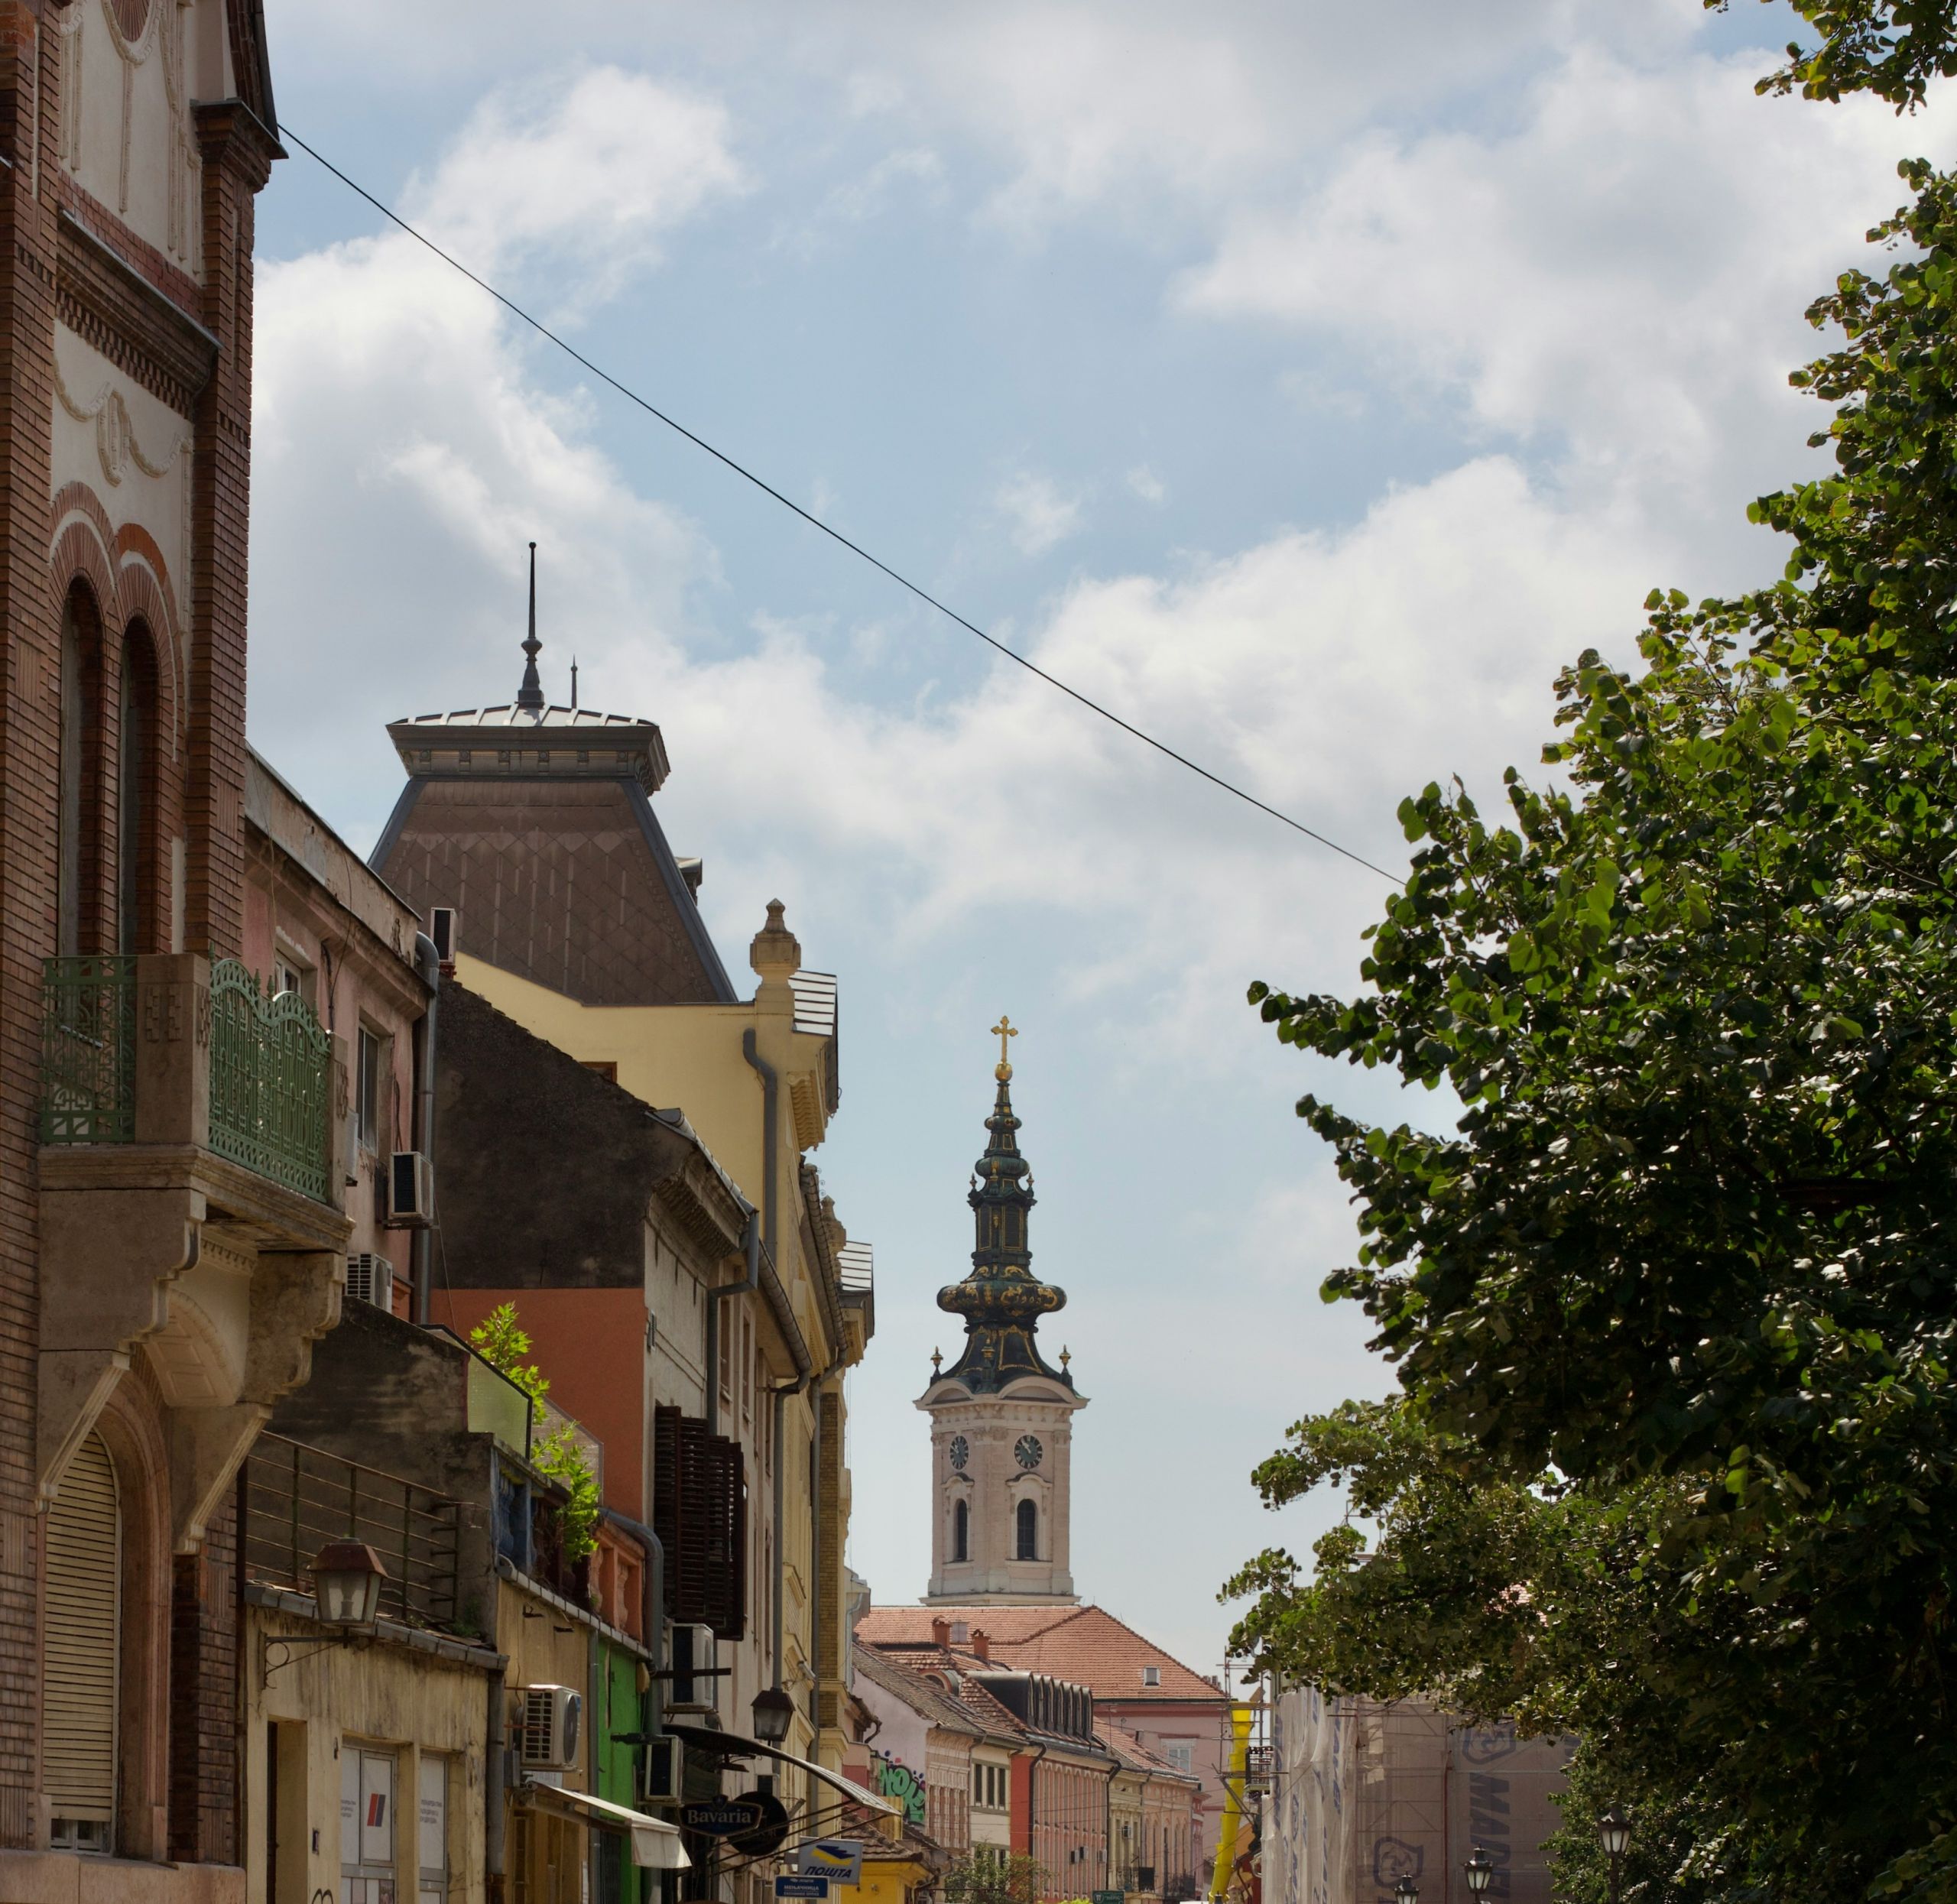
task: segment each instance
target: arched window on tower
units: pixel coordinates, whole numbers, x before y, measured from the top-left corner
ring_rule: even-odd
[[[966,1502],[961,1499],[954,1504],[953,1519],[952,1560],[955,1562],[965,1562],[969,1558],[969,1511]]]
[[[1016,1558],[1021,1560],[1037,1559],[1037,1510],[1036,1503],[1030,1497],[1021,1500],[1016,1510],[1017,1536],[1016,1544]]]

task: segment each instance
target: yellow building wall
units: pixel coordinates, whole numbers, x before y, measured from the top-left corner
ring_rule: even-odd
[[[485,1670],[387,1643],[330,1643],[328,1630],[303,1618],[248,1604],[245,1610],[245,1743],[246,1896],[255,1899],[266,1896],[268,1724],[278,1724],[281,1858],[303,1860],[303,1897],[341,1893],[339,1750],[346,1740],[391,1749],[395,1755],[397,1896],[414,1896],[420,1757],[437,1753],[450,1758],[446,1837],[453,1904],[480,1904],[485,1894],[483,1864],[488,1676]],[[267,1642],[295,1635],[288,1647]]]
[[[914,1890],[931,1882],[929,1868],[919,1860],[867,1860],[863,1867],[862,1883],[855,1886],[830,1884],[829,1904],[904,1904]]]

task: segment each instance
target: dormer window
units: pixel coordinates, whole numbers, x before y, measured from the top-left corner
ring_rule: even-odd
[[[1155,1665],[1144,1665],[1142,1668],[1142,1683],[1144,1688],[1159,1688],[1161,1683],[1160,1666]]]
[[[964,1621],[955,1621],[952,1623],[951,1633],[952,1643],[962,1646],[969,1643],[969,1623]]]

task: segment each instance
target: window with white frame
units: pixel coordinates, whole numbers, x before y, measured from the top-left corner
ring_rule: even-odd
[[[451,1762],[445,1756],[425,1753],[420,1758],[417,1827],[419,1904],[446,1904],[449,1889],[449,1867],[446,1836]]]
[[[362,1148],[376,1153],[380,1148],[383,1082],[386,1064],[386,1041],[363,1024],[359,1032],[356,1089],[357,1137]]]
[[[342,1741],[341,1753],[340,1854],[342,1869],[341,1904],[395,1904],[395,1842],[394,1799],[397,1761],[392,1753],[372,1751]]]
[[[1167,1740],[1164,1742],[1163,1756],[1172,1770],[1185,1776],[1193,1776],[1194,1767],[1194,1741],[1186,1739]]]
[[[1144,1688],[1159,1688],[1161,1683],[1160,1669],[1158,1665],[1144,1665],[1142,1668],[1142,1683]]]

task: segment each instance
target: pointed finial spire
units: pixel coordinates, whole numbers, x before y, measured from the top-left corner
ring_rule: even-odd
[[[1012,1069],[1009,1061],[1008,1042],[1011,1037],[1019,1035],[1018,1028],[1012,1027],[1007,1016],[1002,1014],[1000,1022],[991,1029],[992,1033],[1001,1038],[1001,1059],[995,1075],[1001,1082],[1009,1081],[1012,1075]]]
[[[940,1369],[943,1359],[941,1351],[935,1348],[932,1352],[931,1359],[934,1377],[937,1375]]]
[[[541,647],[537,635],[535,541],[528,544],[530,556],[528,632],[522,647],[527,657],[525,670],[516,702],[518,709],[541,714],[545,704],[536,660]]]
[[[1069,1367],[1071,1359],[1069,1349],[1064,1345],[1060,1353],[1059,1361],[1063,1371]]]
[[[578,709],[578,683],[579,667],[576,658],[574,654],[572,660],[570,671],[570,707],[574,712]]]

